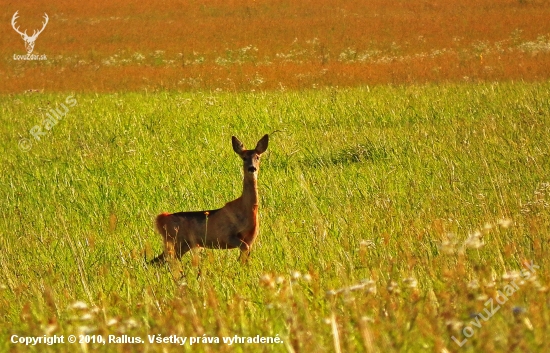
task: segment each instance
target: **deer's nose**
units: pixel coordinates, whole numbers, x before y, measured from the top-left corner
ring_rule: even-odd
[[[257,168],[253,166],[252,166],[248,168],[248,172],[253,173],[257,171]]]

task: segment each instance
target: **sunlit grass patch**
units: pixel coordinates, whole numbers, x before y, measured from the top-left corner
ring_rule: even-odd
[[[4,202],[0,212],[0,313],[6,324],[0,326],[0,336],[58,334],[125,335],[144,339],[138,347],[128,342],[117,346],[86,342],[87,350],[148,350],[316,351],[501,351],[519,347],[534,351],[547,351],[548,275],[550,132],[549,83],[494,83],[486,84],[384,86],[261,93],[150,93],[74,94],[78,104],[41,140],[24,153],[17,144],[55,103],[64,101],[66,94],[27,94],[0,97],[3,182],[0,191]],[[144,262],[162,252],[162,242],[152,225],[157,213],[218,208],[242,193],[241,162],[231,149],[231,135],[239,136],[247,147],[264,133],[270,133],[270,147],[263,157],[258,181],[260,197],[260,235],[249,263],[240,265],[237,251],[199,250],[163,267],[149,267]],[[149,343],[148,335],[192,337],[279,337],[284,343],[264,346],[198,344],[184,348],[166,343]],[[490,299],[501,308],[490,317],[484,312]],[[2,339],[2,350],[26,350]],[[532,265],[538,266],[528,278],[525,271]],[[467,340],[461,349],[452,338]],[[68,346],[54,346],[51,350],[66,351]]]

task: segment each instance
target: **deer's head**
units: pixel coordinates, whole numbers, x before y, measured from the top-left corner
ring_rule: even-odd
[[[269,137],[266,133],[259,141],[256,146],[254,150],[246,150],[243,144],[237,137],[233,136],[232,139],[233,150],[243,159],[243,169],[246,177],[247,174],[256,177],[259,170],[260,160],[260,156],[267,150],[269,139]]]
[[[18,11],[12,16],[12,26],[17,33],[20,34],[22,38],[25,42],[25,47],[29,55],[33,52],[35,41],[40,33],[44,30],[49,20],[49,19],[46,13],[44,15],[44,20],[42,28],[39,30],[34,30],[32,35],[30,36],[27,35],[26,30],[23,32],[20,31],[18,25],[16,28],[16,21],[18,17]]]

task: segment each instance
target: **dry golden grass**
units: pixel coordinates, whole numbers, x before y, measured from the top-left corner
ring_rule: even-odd
[[[170,0],[161,3],[135,3],[125,0],[114,3],[103,0],[91,3],[73,1],[18,3],[6,4],[1,18],[0,35],[2,94],[32,89],[51,91],[102,91],[175,89],[228,90],[307,88],[330,85],[349,86],[365,84],[487,80],[547,80],[550,73],[550,2],[538,0],[424,1],[300,1],[201,1],[185,2]],[[50,23],[36,41],[35,54],[46,54],[49,60],[40,62],[14,61],[13,54],[25,54],[23,42],[10,25],[11,16],[18,10],[20,14],[18,24],[32,32],[33,28],[40,28],[43,12],[49,13]]]

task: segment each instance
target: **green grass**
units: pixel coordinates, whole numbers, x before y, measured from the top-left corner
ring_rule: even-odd
[[[550,235],[550,84],[497,83],[493,84],[438,85],[260,93],[135,93],[74,95],[79,103],[38,142],[28,133],[51,107],[64,102],[67,94],[31,94],[0,97],[0,163],[2,170],[0,222],[0,351],[22,351],[226,351],[409,352],[546,351],[550,349],[549,245]],[[152,228],[157,213],[218,208],[242,192],[241,162],[231,149],[231,135],[236,135],[250,148],[263,134],[273,132],[259,175],[261,231],[249,263],[240,265],[237,251],[204,250],[185,255],[181,262],[158,268],[145,265],[144,256],[150,259],[162,251],[161,237]],[[42,336],[46,333],[62,335],[85,333],[139,336],[147,343],[121,345],[73,344],[27,347],[10,343],[11,335]],[[281,336],[282,344],[185,345],[149,344],[146,335],[183,336]],[[540,266],[535,276],[523,282],[497,313],[479,328],[470,323],[488,300],[509,283],[529,260]],[[479,229],[484,246],[477,248],[464,247],[462,243]],[[461,325],[473,327],[474,335],[460,348],[451,338],[464,339]],[[23,137],[34,141],[30,152],[21,152],[17,143]],[[87,310],[72,307],[77,300],[87,303]],[[500,220],[511,220],[509,228],[497,224]]]

